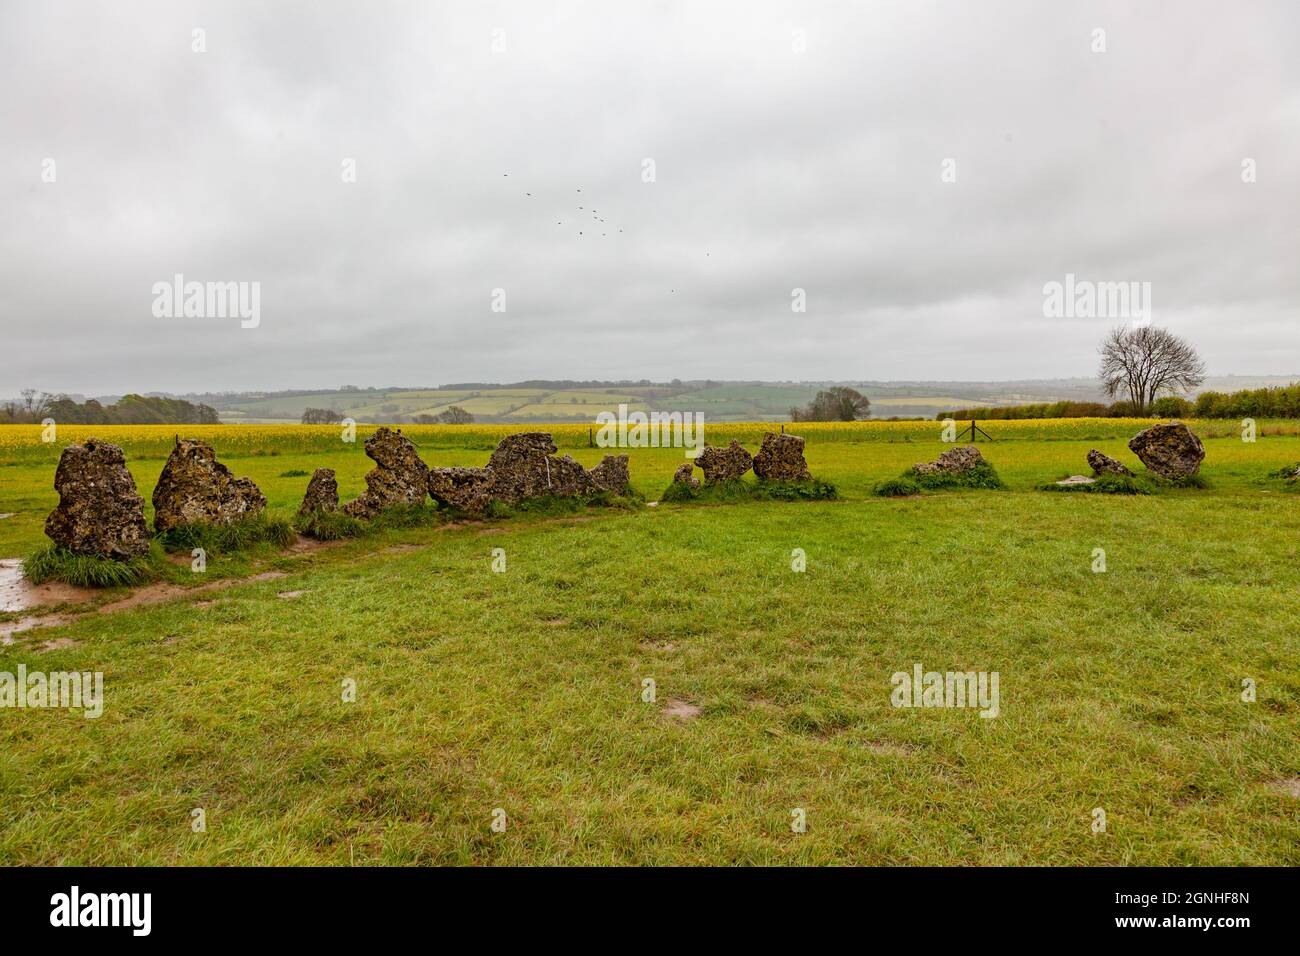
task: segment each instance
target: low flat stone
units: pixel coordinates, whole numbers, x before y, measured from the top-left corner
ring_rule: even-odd
[[[482,514],[491,501],[494,475],[488,468],[438,467],[429,469],[428,480],[428,493],[439,504],[471,514]]]
[[[975,446],[960,446],[948,450],[939,455],[935,461],[923,463],[917,463],[914,467],[918,474],[933,474],[938,473],[959,474],[985,463],[981,453]]]
[[[1095,483],[1095,478],[1080,475],[1075,475],[1054,483],[1059,486],[1066,486],[1089,485]]]
[[[753,457],[739,442],[733,439],[725,449],[707,445],[696,459],[696,463],[704,473],[704,482],[708,484],[740,478],[752,467]]]
[[[1129,476],[1133,474],[1127,467],[1117,460],[1093,448],[1087,454],[1087,461],[1095,476],[1106,474]]]

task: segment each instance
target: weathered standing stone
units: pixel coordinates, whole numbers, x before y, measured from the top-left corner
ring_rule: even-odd
[[[155,510],[154,528],[160,533],[185,524],[210,524],[225,525],[260,514],[265,508],[266,498],[249,478],[236,478],[225,465],[219,462],[211,446],[200,440],[179,438],[159,478],[152,497]]]
[[[696,463],[704,472],[706,484],[740,478],[752,467],[753,459],[749,452],[737,441],[733,439],[725,449],[707,445],[696,459]]]
[[[628,462],[628,455],[606,455],[599,464],[590,470],[590,477],[599,488],[615,495],[623,495],[627,492],[630,481]]]
[[[397,505],[417,505],[423,502],[428,492],[428,468],[420,458],[417,449],[399,430],[381,427],[363,444],[366,455],[376,462],[376,467],[365,475],[367,490],[343,507],[343,511],[354,518],[372,519],[386,508]]]
[[[60,497],[59,505],[46,517],[45,532],[56,544],[80,555],[102,557],[123,561],[143,555],[149,551],[150,539],[144,515],[144,500],[138,493],[120,447],[92,438],[81,444],[70,445],[63,450],[53,484]]]
[[[812,478],[803,454],[805,441],[802,437],[785,434],[768,433],[764,436],[760,450],[753,458],[753,469],[756,476],[765,480],[790,481],[803,481]]]
[[[429,469],[428,490],[431,497],[440,504],[472,514],[481,514],[492,500],[493,473],[485,468],[444,467]]]
[[[1131,477],[1132,473],[1127,467],[1117,460],[1093,448],[1087,454],[1087,461],[1095,476],[1099,476],[1103,474],[1111,474]]]
[[[1153,425],[1140,432],[1129,441],[1129,446],[1147,468],[1166,478],[1176,478],[1189,477],[1196,474],[1205,455],[1202,443],[1181,420]]]
[[[673,482],[685,484],[692,488],[698,489],[700,486],[700,480],[693,475],[694,464],[688,461],[679,466],[674,475]]]
[[[557,450],[549,434],[533,432],[510,435],[501,440],[489,459],[487,467],[493,474],[493,497],[508,504],[516,503],[521,500],[553,493],[552,462],[551,456]]]
[[[314,513],[333,512],[338,509],[339,499],[336,477],[333,469],[318,467],[312,475],[298,513],[304,516]]]
[[[933,462],[917,463],[914,467],[917,473],[924,474],[944,473],[949,474],[959,474],[970,470],[984,463],[981,453],[975,446],[960,446],[944,452]]]

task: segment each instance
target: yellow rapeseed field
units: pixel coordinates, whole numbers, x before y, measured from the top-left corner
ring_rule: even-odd
[[[336,451],[344,430],[338,425],[258,424],[160,425],[55,425],[51,442],[41,425],[0,425],[0,462],[57,457],[62,448],[94,436],[120,446],[129,458],[166,456],[177,436],[204,439],[223,455],[232,457]],[[805,437],[808,442],[915,442],[940,440],[942,423],[935,421],[870,421],[803,423],[743,422],[705,423],[705,440],[712,444],[724,444],[733,438],[747,445],[757,445],[766,432],[786,431]],[[548,431],[560,448],[587,447],[600,428],[594,424],[513,424],[401,425],[401,431],[420,447],[491,449],[505,435],[529,431]],[[986,421],[979,425],[997,440],[1098,440],[1127,438],[1152,423],[1151,419],[1119,418],[1078,418]],[[1204,420],[1188,422],[1202,438],[1234,437],[1241,433],[1241,423],[1230,420]],[[1300,435],[1300,422],[1292,420],[1258,421],[1259,435]],[[379,426],[357,423],[354,437],[361,442]]]

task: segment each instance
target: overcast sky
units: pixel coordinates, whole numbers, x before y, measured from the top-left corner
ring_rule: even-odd
[[[1151,282],[1152,319],[1195,343],[1213,373],[1300,374],[1300,4],[1292,2],[998,3],[539,2],[81,3],[5,0],[0,8],[0,396],[28,387],[93,394],[137,390],[189,391],[563,378],[868,379],[1000,379],[1092,375],[1107,318],[1044,318],[1043,285],[1072,273],[1082,280]],[[237,318],[156,318],[153,285],[180,273],[189,281],[260,282],[260,326],[245,329]],[[805,289],[807,312],[791,312],[793,289]],[[1257,182],[1242,182],[1242,160],[1254,159]],[[505,289],[505,312],[492,312],[493,289]],[[944,159],[955,160],[956,182],[943,182]],[[344,160],[355,159],[356,182],[344,182]]]

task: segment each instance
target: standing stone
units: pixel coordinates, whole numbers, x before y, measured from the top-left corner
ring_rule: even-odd
[[[694,464],[688,461],[678,467],[673,476],[673,482],[685,484],[689,487],[694,489],[698,489],[701,483],[699,479],[693,476]]]
[[[45,532],[56,544],[76,554],[124,561],[144,555],[150,548],[150,538],[144,515],[144,500],[138,493],[120,447],[92,438],[81,444],[70,445],[62,451],[53,484],[60,497],[59,505],[46,517]]]
[[[381,427],[363,443],[366,455],[376,462],[376,467],[365,475],[367,490],[343,507],[343,511],[354,518],[372,519],[386,508],[398,505],[417,505],[422,503],[428,493],[428,468],[420,458],[416,447],[398,430]]]
[[[440,504],[471,514],[482,514],[492,500],[493,473],[486,468],[443,467],[429,469],[428,490],[431,497]]]
[[[487,467],[493,474],[493,498],[508,504],[514,504],[521,500],[551,494],[553,485],[551,457],[557,450],[549,433],[532,432],[510,435],[501,440],[489,459]]]
[[[1140,432],[1129,442],[1129,446],[1147,468],[1163,477],[1173,479],[1192,476],[1198,473],[1200,465],[1205,455],[1202,443],[1181,420],[1153,425]]]
[[[200,440],[179,438],[159,478],[152,497],[155,510],[154,527],[160,533],[186,524],[207,524],[226,525],[260,514],[265,508],[266,498],[249,478],[236,478],[225,465],[219,462],[211,446]]]
[[[548,457],[547,462],[549,483],[545,494],[564,497],[587,496],[602,490],[584,467],[567,454],[560,457]]]
[[[804,481],[812,478],[803,454],[805,441],[802,437],[786,434],[768,433],[764,436],[760,450],[753,458],[753,471],[759,479],[781,481]]]
[[[960,446],[944,452],[933,462],[923,463],[917,463],[913,469],[920,474],[960,474],[985,463],[979,450],[973,446]]]
[[[628,462],[628,455],[606,455],[599,464],[590,470],[590,476],[596,485],[601,489],[612,494],[621,496],[627,492],[630,481]]]
[[[1127,467],[1117,460],[1093,448],[1087,454],[1087,462],[1093,470],[1094,475],[1111,474],[1125,476],[1129,476],[1133,474]]]
[[[749,452],[734,438],[724,450],[713,446],[706,446],[697,458],[696,463],[704,472],[706,484],[713,484],[717,482],[741,478],[752,467],[753,459]]]
[[[303,501],[297,513],[303,517],[314,513],[336,512],[338,508],[339,498],[336,477],[333,469],[325,468],[317,468],[310,479]]]

